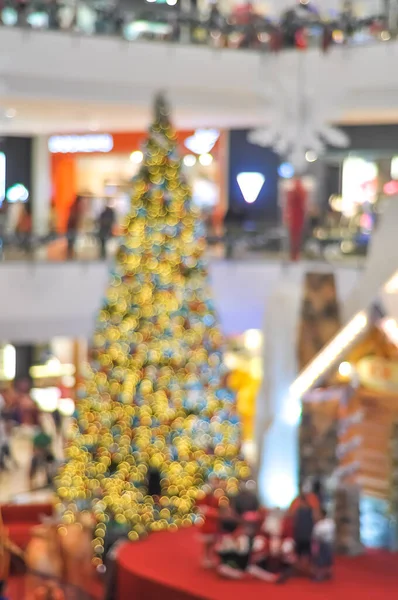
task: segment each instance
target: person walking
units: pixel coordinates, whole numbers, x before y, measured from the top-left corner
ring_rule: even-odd
[[[83,198],[78,195],[75,200],[70,209],[70,211],[67,226],[67,259],[72,260],[75,256],[75,247],[79,224],[80,224],[81,209],[82,203]]]
[[[115,213],[114,209],[110,205],[106,205],[104,209],[101,213],[99,217],[99,230],[100,252],[100,256],[102,260],[106,260],[106,248],[108,240],[112,237],[113,229],[115,221]]]

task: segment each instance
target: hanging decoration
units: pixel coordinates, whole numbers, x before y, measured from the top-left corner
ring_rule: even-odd
[[[346,133],[340,129],[328,124],[336,100],[332,92],[323,94],[321,100],[319,97],[320,91],[314,92],[307,83],[303,60],[301,57],[297,64],[297,79],[295,84],[291,77],[285,79],[278,72],[273,79],[273,85],[269,87],[264,95],[264,102],[271,107],[267,112],[269,125],[250,131],[248,135],[248,141],[253,144],[274,149],[276,153],[291,164],[297,174],[303,174],[309,162],[314,162],[326,149],[327,145],[339,148],[345,148],[349,146],[350,140]],[[296,96],[297,102],[291,101]]]

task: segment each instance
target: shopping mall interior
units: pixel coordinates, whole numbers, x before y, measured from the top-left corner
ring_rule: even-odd
[[[398,86],[393,76],[398,45],[398,0],[7,0],[0,9],[0,600],[235,600],[245,594],[255,600],[270,592],[275,600],[337,598],[392,599],[398,584],[398,257]]]

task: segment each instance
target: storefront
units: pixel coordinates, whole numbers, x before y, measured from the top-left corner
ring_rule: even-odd
[[[106,204],[110,204],[115,210],[119,227],[129,210],[132,177],[137,174],[143,159],[142,146],[147,134],[143,133],[98,133],[79,135],[68,135],[52,136],[49,140],[49,149],[51,156],[52,201],[57,231],[65,231],[70,209],[77,195],[84,196],[84,205],[82,217],[79,227],[83,232],[94,232],[99,215]],[[194,202],[210,215],[223,211],[226,200],[223,178],[223,157],[225,142],[225,135],[217,130],[202,130],[178,132],[178,149],[183,159],[183,171],[191,186]]]
[[[330,149],[323,159],[324,169],[320,190],[324,210],[322,220],[321,239],[340,239],[342,253],[350,253],[355,245],[365,249],[387,198],[398,196],[398,147],[396,143],[397,125],[369,125],[367,126],[348,126],[342,128],[350,138],[350,148],[342,152]]]

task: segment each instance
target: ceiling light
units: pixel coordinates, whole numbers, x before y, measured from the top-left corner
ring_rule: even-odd
[[[177,0],[166,0],[166,3],[170,6],[175,6],[177,4]]]
[[[317,154],[314,151],[310,150],[306,152],[305,157],[307,162],[311,163],[315,162],[318,158]]]
[[[210,166],[213,161],[213,157],[211,154],[207,153],[203,154],[202,153],[199,157],[199,161],[202,166]]]
[[[197,129],[193,135],[189,137],[185,140],[184,145],[192,152],[199,155],[208,153],[212,150],[218,139],[220,135],[219,131],[215,129]]]
[[[196,163],[196,158],[194,155],[190,154],[189,154],[185,156],[184,155],[183,162],[186,167],[193,167]]]
[[[10,108],[5,111],[5,117],[8,119],[12,119],[16,116],[17,112],[15,108]]]
[[[278,168],[278,173],[281,178],[285,179],[289,179],[293,177],[295,172],[294,168],[292,164],[288,162],[283,162]]]
[[[238,184],[243,196],[244,200],[249,204],[254,203],[257,199],[265,181],[265,177],[263,174],[255,172],[242,172],[237,175],[237,180]]]
[[[130,155],[130,161],[136,164],[140,164],[143,160],[143,155],[142,151],[138,150],[137,151],[133,151]]]
[[[352,372],[352,366],[349,362],[345,361],[340,364],[339,367],[338,371],[340,376],[347,378],[351,376]]]

